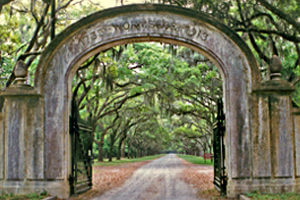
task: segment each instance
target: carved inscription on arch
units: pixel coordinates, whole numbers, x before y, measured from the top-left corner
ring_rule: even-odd
[[[195,36],[204,41],[206,41],[208,37],[208,33],[205,31],[201,29],[201,27],[189,24],[182,24],[178,23],[175,21],[170,21],[163,19],[149,19],[145,18],[143,19],[139,19],[128,21],[126,21],[122,23],[113,23],[112,25],[115,31],[121,33],[131,32],[135,33],[135,32],[139,33],[140,32],[159,33],[172,35],[176,36],[185,37],[191,38]]]
[[[128,18],[117,18],[110,21],[105,21],[96,25],[92,28],[81,31],[74,36],[72,38],[65,47],[64,52],[60,52],[64,54],[64,62],[69,63],[70,60],[72,60],[72,56],[96,44],[104,42],[113,38],[122,38],[122,36],[131,35],[142,35],[161,36],[159,35],[168,36],[188,39],[195,40],[200,40],[204,42],[208,40],[209,36],[209,32],[201,26],[194,23],[190,21],[178,21],[174,19],[168,18],[162,15],[161,16],[157,15],[156,16],[150,15],[141,15],[136,17]]]

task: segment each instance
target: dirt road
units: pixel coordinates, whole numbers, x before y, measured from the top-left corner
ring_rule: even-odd
[[[109,191],[105,193],[101,196],[93,199],[94,200],[199,200],[196,196],[196,190],[181,180],[180,179],[180,174],[185,167],[182,163],[180,159],[174,154],[169,154],[143,166],[134,172],[133,176],[129,179],[120,187]]]

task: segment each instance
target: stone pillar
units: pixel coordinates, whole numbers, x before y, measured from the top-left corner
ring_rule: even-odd
[[[298,188],[297,186],[296,191],[300,192],[300,107],[294,107],[293,110],[294,129],[295,135],[295,149],[296,169],[296,178],[298,181]]]
[[[270,151],[270,159],[269,172],[263,172],[268,175],[265,180],[262,179],[259,187],[262,192],[269,192],[273,193],[277,192],[294,191],[295,181],[295,170],[294,147],[294,135],[292,109],[291,94],[294,90],[294,87],[287,81],[281,79],[281,62],[277,56],[273,56],[270,67],[271,75],[271,79],[262,83],[256,87],[255,92],[260,100],[263,102],[268,102],[268,113],[259,113],[262,115],[269,114],[269,135],[263,135],[271,140],[265,145],[271,145],[265,147],[265,151]],[[261,124],[265,124],[264,122],[260,122]]]
[[[3,122],[3,131],[1,136],[1,123],[0,126],[0,138],[3,137],[4,146],[4,159],[1,159],[4,168],[2,181],[0,178],[0,192],[22,193],[26,193],[39,191],[43,190],[41,185],[39,190],[39,186],[38,182],[44,179],[44,137],[43,126],[44,122],[43,103],[42,97],[30,86],[25,84],[26,70],[22,69],[22,63],[18,63],[15,72],[16,80],[14,84],[1,93],[1,96],[4,100],[2,116]]]
[[[1,104],[2,98],[0,98],[0,182],[4,177],[4,136],[3,123],[2,106]]]

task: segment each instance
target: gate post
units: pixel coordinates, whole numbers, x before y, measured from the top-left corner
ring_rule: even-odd
[[[4,138],[3,121],[3,115],[2,111],[3,103],[3,99],[0,95],[0,183],[3,180],[4,176]]]
[[[296,172],[296,192],[300,193],[300,107],[295,106],[293,109],[294,128],[295,136],[295,156],[296,162],[295,160]]]
[[[44,124],[43,103],[42,97],[37,93],[33,87],[25,84],[27,72],[22,62],[18,62],[14,73],[16,77],[15,83],[0,94],[4,101],[2,112],[2,123],[3,127],[0,131],[0,140],[3,136],[3,156],[0,151],[1,160],[3,168],[2,180],[0,174],[0,193],[19,193],[38,192],[43,191],[43,186],[42,181],[44,178],[44,134],[43,128]]]
[[[296,191],[295,161],[294,156],[295,151],[293,120],[292,111],[293,113],[292,107],[291,94],[295,89],[292,84],[287,81],[280,78],[282,66],[280,60],[277,56],[273,56],[270,67],[271,76],[271,80],[266,81],[257,86],[254,92],[260,97],[268,101],[269,112],[270,142],[270,146],[266,148],[270,150],[271,157],[270,160],[270,176],[268,179],[262,180],[258,190],[264,192],[269,192],[273,193],[280,192],[287,192]]]

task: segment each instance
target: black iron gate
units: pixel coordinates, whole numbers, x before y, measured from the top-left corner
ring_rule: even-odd
[[[70,186],[70,190],[71,194],[78,194],[86,191],[92,188],[92,147],[93,141],[92,134],[92,130],[87,123],[81,120],[80,119],[77,107],[75,103],[72,103],[72,108],[70,120],[70,131],[72,155],[72,172],[69,178]]]
[[[216,188],[220,191],[221,195],[226,195],[227,178],[225,168],[225,147],[224,143],[225,125],[225,116],[223,110],[223,104],[222,100],[218,100],[217,107],[217,121],[214,128],[213,133],[213,140],[214,160],[214,184]]]

